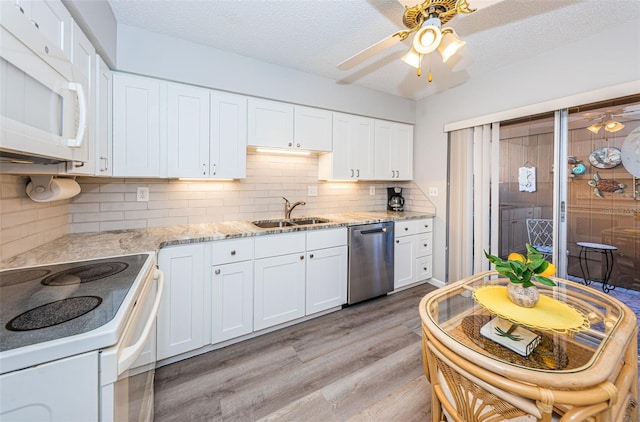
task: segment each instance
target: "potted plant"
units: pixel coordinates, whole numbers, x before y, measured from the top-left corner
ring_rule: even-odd
[[[526,244],[527,254],[526,259],[523,255],[514,252],[509,255],[506,261],[485,251],[485,255],[494,266],[496,271],[510,280],[507,290],[510,299],[519,306],[528,307],[533,307],[538,301],[539,297],[539,293],[533,281],[549,286],[557,285],[549,277],[555,274],[556,270],[555,265],[544,259],[542,254],[528,243]]]

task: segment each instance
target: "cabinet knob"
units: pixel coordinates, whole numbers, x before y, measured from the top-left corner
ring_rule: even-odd
[[[296,146],[298,148],[300,148],[300,143],[297,143]]]
[[[288,144],[289,147],[292,147],[293,144],[290,142]]]
[[[214,271],[216,275],[219,275],[221,271],[220,269],[217,269]]]
[[[405,227],[404,230],[407,231],[408,231],[408,227]]]
[[[399,243],[399,240],[396,240],[396,243]]]
[[[300,258],[300,260],[304,260],[304,255],[301,255]]]
[[[427,267],[423,267],[423,271],[427,271]]]
[[[230,256],[235,256],[236,254],[236,250],[231,250],[230,254],[232,255]]]
[[[424,248],[425,247],[429,246],[427,244],[423,244]]]
[[[309,256],[311,259],[314,258],[314,254],[310,254]]]

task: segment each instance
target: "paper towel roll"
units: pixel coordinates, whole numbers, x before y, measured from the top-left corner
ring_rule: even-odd
[[[31,181],[26,188],[27,195],[35,202],[47,202],[61,200],[70,198],[80,193],[81,191],[80,185],[74,180],[69,178],[54,178],[50,176],[32,176]]]

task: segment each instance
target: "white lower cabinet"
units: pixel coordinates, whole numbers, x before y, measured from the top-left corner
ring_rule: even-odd
[[[309,315],[335,307],[343,305],[347,302],[347,246],[340,246],[331,248],[307,251],[306,274],[306,314]]]
[[[305,316],[305,272],[304,251],[297,253],[255,260],[254,301],[254,329],[259,330],[290,321]]]
[[[395,222],[394,277],[394,288],[395,290],[432,277],[432,218],[427,219],[411,220]]]
[[[201,347],[205,344],[204,331],[204,319],[205,299],[204,288],[205,266],[204,260],[205,252],[205,243],[198,244],[174,246],[160,249],[158,256],[159,267],[165,273],[165,288],[157,318],[157,356],[159,360],[178,355]]]
[[[212,322],[211,343],[217,343],[253,332],[253,261],[247,261],[229,264],[212,266]]]

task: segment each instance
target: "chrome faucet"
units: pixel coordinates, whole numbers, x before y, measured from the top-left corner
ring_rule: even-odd
[[[290,219],[291,217],[291,213],[296,206],[300,205],[306,205],[306,202],[302,201],[300,201],[296,202],[292,205],[288,199],[284,197],[281,198],[285,200],[285,212],[284,210],[285,215],[285,219]]]

